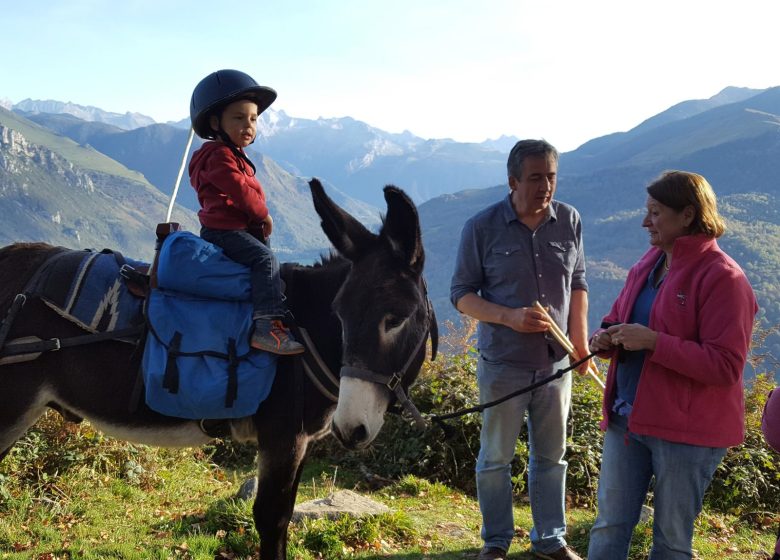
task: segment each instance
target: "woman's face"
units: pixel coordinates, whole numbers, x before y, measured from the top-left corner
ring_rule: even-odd
[[[650,244],[668,252],[672,250],[674,242],[678,237],[686,235],[695,215],[694,206],[688,206],[679,212],[659,202],[649,195],[646,202],[647,211],[641,226],[646,227],[650,238]]]

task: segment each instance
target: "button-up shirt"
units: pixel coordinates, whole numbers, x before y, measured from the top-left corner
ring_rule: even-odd
[[[548,309],[549,314],[565,333],[568,327],[569,307],[572,290],[587,290],[581,220],[579,214],[572,206],[553,200],[548,208],[548,215],[534,231],[519,221],[509,195],[501,201],[479,212],[464,224],[450,291],[451,302],[457,307],[458,300],[468,293],[475,293],[490,302],[512,308],[531,307],[536,299]],[[483,358],[527,369],[542,369],[563,358],[566,353],[549,333],[520,333],[508,327],[492,323],[480,322],[478,326],[478,348]]]

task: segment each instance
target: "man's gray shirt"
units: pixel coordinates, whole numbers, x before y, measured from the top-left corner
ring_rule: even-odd
[[[481,211],[467,221],[463,229],[450,291],[451,302],[457,306],[458,300],[468,293],[478,294],[485,300],[511,308],[531,307],[536,299],[547,308],[554,321],[567,333],[571,290],[587,290],[581,220],[576,208],[553,199],[548,209],[548,216],[534,232],[519,220],[508,196],[501,201]],[[478,348],[483,358],[527,369],[543,369],[567,354],[548,333],[519,333],[508,327],[492,323],[480,322],[478,326]]]

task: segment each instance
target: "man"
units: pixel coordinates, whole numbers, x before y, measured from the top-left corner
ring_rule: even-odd
[[[451,287],[451,300],[459,311],[478,320],[479,359],[477,377],[481,402],[488,402],[547,377],[569,364],[566,354],[549,332],[550,324],[533,305],[536,299],[547,309],[550,317],[568,334],[579,356],[587,356],[587,292],[580,216],[573,207],[553,200],[556,187],[558,151],[544,140],[522,140],[515,145],[509,156],[507,166],[510,193],[506,198],[476,214],[464,225]],[[514,534],[512,502],[511,461],[526,412],[529,431],[529,495],[534,525],[530,537],[535,557],[553,560],[581,559],[565,542],[565,480],[567,463],[563,459],[565,451],[566,426],[571,397],[571,375],[566,376],[484,411],[480,449],[476,470],[478,497],[483,520],[481,535],[484,545],[478,560],[504,560]],[[587,362],[578,369],[586,372]]]

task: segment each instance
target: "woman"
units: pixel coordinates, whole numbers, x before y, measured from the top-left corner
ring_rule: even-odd
[[[704,177],[689,172],[669,171],[648,186],[647,212],[641,226],[647,228],[651,248],[629,271],[625,285],[590,343],[591,349],[611,358],[603,404],[602,429],[606,429],[598,494],[598,515],[590,535],[589,560],[615,560],[627,558],[630,541],[650,484],[654,477],[654,521],[651,560],[692,558],[693,523],[702,509],[703,495],[728,447],[740,444],[744,437],[743,373],[757,307],[753,291],[741,268],[719,248],[716,239],[726,231],[711,187]]]

